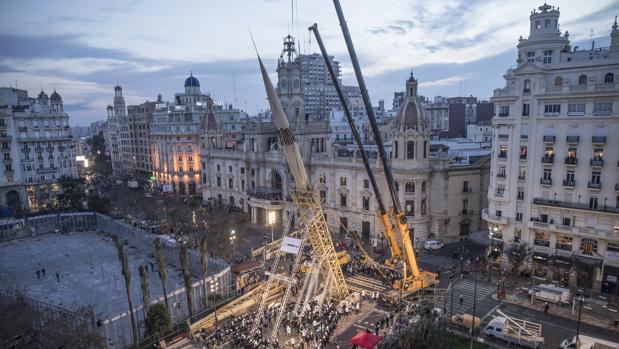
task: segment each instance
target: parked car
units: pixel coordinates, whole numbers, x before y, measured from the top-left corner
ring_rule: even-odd
[[[578,348],[583,349],[615,349],[619,348],[619,344],[614,342],[607,341],[584,335],[579,335],[579,340],[580,344],[578,347],[576,341],[576,336],[565,339],[560,345],[559,349],[574,349]]]
[[[426,240],[424,243],[424,248],[427,250],[436,250],[441,248],[445,245],[443,243],[437,240]]]

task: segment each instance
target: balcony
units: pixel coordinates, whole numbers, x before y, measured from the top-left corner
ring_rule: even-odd
[[[496,224],[501,224],[505,225],[508,224],[508,219],[507,217],[497,216],[490,213],[489,214],[488,208],[486,208],[482,210],[482,219],[486,220],[488,222]]]
[[[593,189],[600,190],[601,188],[601,183],[599,182],[588,182],[588,187],[589,189]]]
[[[461,215],[464,216],[471,216],[475,213],[474,212],[473,210],[463,209],[461,211]]]
[[[43,148],[41,147],[35,147],[35,151],[39,153],[43,152]]]
[[[567,165],[576,165],[577,163],[577,158],[575,157],[567,157],[564,159],[564,163]]]
[[[499,159],[507,159],[507,153],[499,153],[498,156]]]
[[[499,134],[498,136],[499,140],[508,140],[509,136],[510,135],[504,134]]]
[[[602,212],[611,213],[615,213],[619,214],[619,208],[608,206],[601,205],[591,206],[587,203],[578,203],[546,199],[538,198],[534,198],[533,204],[537,205],[562,208],[583,210],[588,211]]]
[[[587,90],[587,84],[579,84],[577,85],[573,85],[569,86],[570,91],[582,91]]]
[[[3,158],[3,163],[6,164],[12,164],[12,158]]]
[[[11,148],[9,147],[2,147],[1,149],[2,153],[9,153],[11,152]]]
[[[497,176],[497,178],[500,178],[505,179],[506,178],[506,174],[504,173],[498,173]]]
[[[556,137],[557,136],[551,135],[546,135],[542,137],[544,138],[543,139],[544,143],[555,143]]]
[[[547,179],[542,178],[540,179],[540,183],[541,185],[545,185],[549,186],[552,185],[552,179]]]
[[[519,154],[519,159],[521,160],[525,160],[527,159],[527,155],[525,154],[521,154],[520,156]]]
[[[604,164],[604,160],[599,158],[595,159],[595,158],[590,160],[590,165],[593,166],[598,167],[602,167]]]
[[[0,140],[5,141],[9,141],[11,140],[11,136],[6,134],[7,133],[2,133],[4,134],[0,134]]]
[[[554,161],[554,156],[543,156],[541,162],[547,164],[552,164]]]
[[[463,193],[470,193],[472,192],[472,188],[470,187],[463,187],[462,190]]]
[[[579,143],[579,136],[567,136],[566,138],[566,142],[570,144],[575,144]]]
[[[619,183],[618,183],[616,184],[615,185],[615,191],[619,191]]]
[[[605,144],[606,142],[606,136],[593,136],[592,139],[592,143],[595,144]]]
[[[575,187],[575,180],[563,180],[563,186],[566,187]]]
[[[18,127],[18,131],[21,132],[27,132],[27,127]]]
[[[519,175],[518,178],[518,180],[524,181],[526,177],[527,176]]]

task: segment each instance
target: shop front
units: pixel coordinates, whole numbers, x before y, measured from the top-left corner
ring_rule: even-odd
[[[607,265],[605,265],[603,269],[603,275],[601,287],[601,292],[614,296],[619,296],[619,267]]]
[[[548,254],[541,252],[537,251],[533,253],[532,260],[533,272],[533,276],[541,278],[546,278],[548,275],[548,266],[549,258]]]
[[[582,255],[575,255],[574,257],[576,269],[576,285],[578,289],[582,289],[586,295],[590,295],[594,284],[596,272],[596,268],[600,266],[601,260],[597,258],[590,257]]]
[[[551,259],[550,263],[552,267],[552,273],[553,271],[552,279],[556,285],[563,287],[569,287],[570,278],[573,268],[573,259],[569,256],[561,255],[556,253]]]

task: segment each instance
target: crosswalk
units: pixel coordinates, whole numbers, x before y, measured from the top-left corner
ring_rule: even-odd
[[[453,296],[451,288],[446,295],[446,313],[451,314],[453,309],[453,314],[461,314],[468,313],[472,315],[474,299],[476,299],[475,310],[476,316],[481,317],[489,311],[496,305],[496,301],[489,296],[496,292],[496,285],[479,280],[477,283],[477,288],[475,292],[475,282],[471,277],[463,280],[457,280],[453,285]],[[460,298],[461,294],[463,299],[462,306],[460,303]],[[453,298],[453,308],[451,304]]]
[[[453,259],[448,257],[435,255],[426,254],[422,254],[415,258],[419,265],[425,270],[436,272],[440,266],[441,274],[445,273],[447,275],[454,272],[458,269],[459,265],[459,261]]]
[[[362,290],[369,291],[373,292],[374,291],[382,292],[388,289],[388,286],[386,285],[380,280],[368,277],[368,276],[358,274],[350,277],[346,278],[346,282],[348,286],[351,291],[362,292]]]

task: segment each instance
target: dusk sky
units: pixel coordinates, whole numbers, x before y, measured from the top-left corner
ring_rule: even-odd
[[[177,1],[20,1],[3,1],[0,7],[0,86],[19,86],[35,96],[42,87],[49,95],[54,87],[62,96],[72,124],[84,126],[106,117],[105,106],[113,101],[113,84],[122,84],[127,104],[135,104],[154,99],[160,92],[165,100],[173,100],[173,93],[183,91],[183,83],[190,71],[200,80],[202,91],[210,93],[215,101],[230,103],[253,114],[268,107],[249,33],[250,29],[268,69],[273,73],[282,47],[282,39],[289,31],[296,37],[301,53],[319,52],[315,40],[308,35],[307,27],[317,21],[329,53],[342,63],[344,83],[353,84],[354,79],[332,0],[299,1],[293,13],[295,24],[291,24],[291,2],[287,0]],[[541,1],[469,0],[440,1],[370,0],[341,0],[373,101],[383,98],[389,107],[394,92],[402,89],[411,67],[420,82],[420,93],[430,97],[436,95],[452,96],[470,94],[486,99],[492,95],[492,90],[503,85],[502,76],[515,62],[518,36],[528,37],[530,11],[541,5]],[[614,16],[619,14],[619,0],[563,0],[548,3],[561,8],[560,26],[562,31],[569,30],[572,45],[590,46],[592,36],[597,46],[607,46]]]

